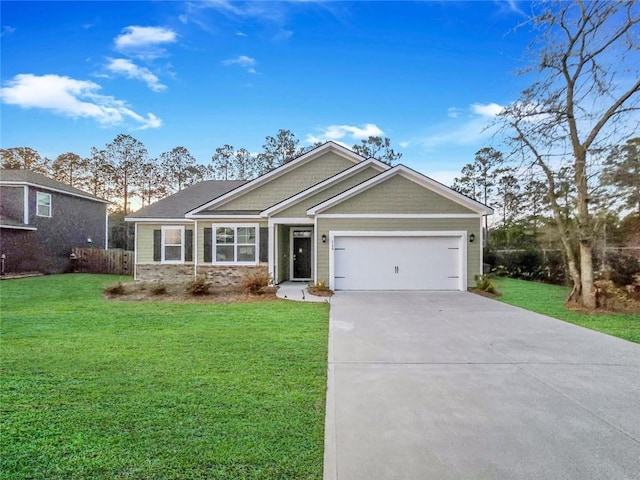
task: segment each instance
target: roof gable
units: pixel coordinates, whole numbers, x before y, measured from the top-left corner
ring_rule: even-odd
[[[280,202],[262,211],[261,216],[265,217],[273,215],[285,210],[290,207],[320,192],[369,168],[373,168],[379,172],[382,172],[389,169],[389,166],[373,158],[371,158],[355,165],[350,168],[339,173]]]
[[[330,152],[354,164],[362,162],[365,158],[334,142],[328,142],[298,157],[290,162],[283,165],[223,195],[187,212],[187,217],[195,217],[203,213],[208,210],[213,210],[242,196],[282,177],[302,166]]]
[[[494,211],[485,205],[461,194],[443,185],[438,182],[403,165],[397,165],[389,170],[340,194],[321,203],[307,210],[307,215],[316,215],[329,210],[376,187],[384,184],[397,178],[403,178],[424,189],[460,207],[460,213],[467,211],[482,215],[490,214]],[[403,188],[402,194],[407,194],[410,192]],[[454,213],[452,210],[444,213]]]

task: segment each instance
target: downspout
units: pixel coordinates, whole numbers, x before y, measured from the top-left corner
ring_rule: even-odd
[[[194,240],[193,252],[194,268],[194,279],[198,278],[197,277],[198,255],[198,222],[196,219],[194,222],[194,232],[193,236]]]
[[[23,201],[24,205],[23,212],[23,221],[24,225],[28,225],[29,223],[29,189],[28,185],[24,185],[23,190],[24,188],[24,196]]]

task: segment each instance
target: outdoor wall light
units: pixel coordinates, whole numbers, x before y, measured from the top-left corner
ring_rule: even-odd
[[[469,237],[469,242],[472,243],[474,242],[475,238],[475,234],[471,233]]]
[[[327,237],[324,233],[321,237],[322,243],[325,244],[326,244],[327,240]]]

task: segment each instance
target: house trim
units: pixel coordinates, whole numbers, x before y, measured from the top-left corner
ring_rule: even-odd
[[[261,216],[266,217],[276,214],[285,209],[323,189],[330,186],[334,183],[350,177],[362,170],[371,166],[381,172],[389,169],[389,166],[373,158],[371,158],[353,166],[315,185],[266,209],[260,213]]]
[[[170,225],[164,226],[164,224],[161,228],[161,264],[185,264],[185,252],[186,248],[185,241],[185,227],[182,225]],[[166,241],[165,234],[166,230],[176,230],[180,230],[181,234],[181,240],[180,245],[181,249],[180,260],[165,260],[166,250]],[[177,246],[174,244],[170,244],[170,246]]]
[[[29,188],[27,185],[23,185],[23,193],[24,197],[23,202],[24,203],[23,222],[25,225],[29,224]]]
[[[191,224],[195,221],[191,219],[179,218],[152,218],[148,219],[130,218],[125,218],[125,221],[129,222],[144,223],[160,223],[164,224],[171,223],[186,223]]]
[[[448,214],[387,214],[383,213],[379,214],[375,213],[376,214],[316,214],[317,218],[333,219],[348,218],[376,218],[399,219],[427,219],[472,218],[483,218],[483,215],[474,213],[466,214],[446,213]]]
[[[289,277],[291,281],[309,281],[313,279],[315,274],[314,270],[315,256],[315,244],[314,246],[315,235],[313,235],[314,227],[310,225],[308,226],[298,226],[290,229],[289,234],[289,255],[290,253]],[[311,270],[309,278],[294,278],[294,236],[293,234],[295,230],[302,231],[311,231],[313,236],[309,237],[310,243],[310,268]]]
[[[398,165],[350,189],[307,210],[307,215],[316,215],[321,212],[347,200],[370,188],[382,183],[393,176],[400,175],[409,180],[413,181],[419,185],[430,190],[439,195],[480,214],[489,214],[494,213],[492,209],[470,198],[456,192],[433,180],[403,165]]]
[[[88,195],[84,195],[44,185],[34,183],[30,182],[20,181],[0,181],[0,185],[7,186],[28,186],[44,190],[52,191],[58,193],[69,195],[94,201],[102,203],[108,204],[112,202]]]
[[[189,218],[215,205],[223,204],[248,192],[286,173],[291,170],[320,156],[330,149],[356,164],[361,162],[366,159],[350,150],[334,142],[330,141],[317,148],[308,152],[281,166],[218,197],[186,213],[186,217]]]
[[[217,223],[212,226],[212,265],[225,266],[252,266],[259,265],[260,253],[260,229],[258,223]],[[216,228],[234,228],[234,241],[233,245],[234,251],[234,258],[237,258],[238,239],[237,238],[237,229],[242,227],[255,228],[254,261],[217,261],[216,248]]]
[[[35,231],[38,229],[35,227],[15,225],[0,224],[0,228],[11,229],[24,230]]]

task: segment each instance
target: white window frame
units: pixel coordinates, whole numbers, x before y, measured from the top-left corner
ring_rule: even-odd
[[[36,194],[36,216],[50,218],[52,217],[52,196],[50,193],[42,192],[37,191]],[[48,208],[48,214],[43,214],[41,211],[41,207],[45,207]]]
[[[260,232],[259,224],[255,223],[247,224],[214,224],[212,226],[212,263],[218,265],[258,265],[260,256],[259,250],[260,240],[259,236]],[[229,246],[233,245],[234,254],[234,258],[237,258],[239,246],[248,246],[252,244],[239,244],[237,232],[238,228],[254,228],[255,232],[255,257],[253,261],[217,261],[217,249],[216,234],[218,228],[230,228],[234,230],[234,244],[224,244],[225,246]]]
[[[166,264],[183,264],[185,261],[185,227],[176,225],[177,226],[161,226],[161,263]],[[181,244],[180,242],[181,251],[180,260],[165,260],[166,246],[178,246],[177,244],[166,244],[165,238],[166,238],[166,230],[180,230],[181,234]]]

